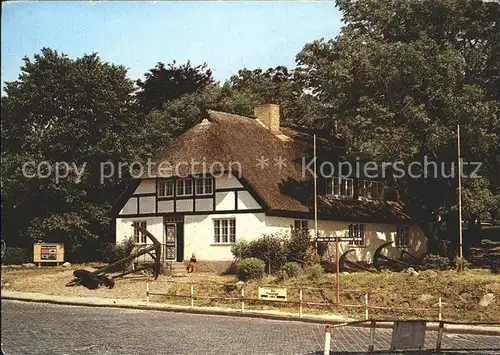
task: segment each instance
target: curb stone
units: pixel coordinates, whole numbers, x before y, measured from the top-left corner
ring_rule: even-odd
[[[256,318],[285,321],[296,321],[308,323],[325,324],[332,325],[355,321],[354,319],[350,319],[338,317],[309,315],[304,315],[300,317],[296,315],[284,313],[272,313],[260,311],[246,311],[242,313],[240,310],[216,308],[214,307],[194,307],[173,305],[169,305],[158,303],[149,303],[149,305],[144,301],[135,301],[124,299],[58,296],[33,293],[2,290],[1,299],[34,303],[42,303],[73,306],[102,307],[171,312],[210,315],[215,315],[239,317]],[[447,324],[445,326],[445,333],[450,334],[466,334],[500,336],[500,326],[495,325],[489,326],[478,326]],[[377,328],[393,328],[393,322],[388,321],[386,322],[377,322]],[[438,330],[438,322],[429,322],[427,326],[427,331],[434,331]],[[352,326],[365,327],[370,327],[370,324],[357,324]]]

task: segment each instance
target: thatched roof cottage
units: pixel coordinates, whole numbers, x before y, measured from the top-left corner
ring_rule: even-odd
[[[116,217],[116,242],[132,236],[138,244],[148,242],[131,222],[141,223],[164,244],[164,259],[180,262],[189,259],[194,252],[199,260],[212,261],[228,261],[234,259],[229,247],[236,241],[256,239],[265,234],[288,233],[295,228],[308,228],[313,239],[315,233],[314,164],[314,135],[316,135],[317,177],[317,236],[353,237],[352,241],[341,243],[341,251],[354,248],[356,259],[371,262],[375,248],[387,241],[395,241],[387,252],[398,257],[403,249],[419,256],[425,252],[426,240],[416,221],[412,220],[401,204],[393,200],[395,195],[381,179],[369,179],[359,169],[348,172],[345,165],[340,169],[335,169],[342,160],[347,146],[340,138],[319,132],[281,127],[280,122],[279,106],[270,104],[257,107],[253,118],[209,110],[199,123],[182,135],[170,146],[161,152],[150,169],[141,176],[124,197]]]

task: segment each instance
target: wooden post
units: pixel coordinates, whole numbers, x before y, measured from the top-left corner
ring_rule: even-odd
[[[244,310],[244,286],[242,286],[241,291],[241,311],[243,314]]]
[[[146,285],[146,303],[148,307],[149,305],[149,282],[147,282]]]
[[[444,323],[442,322],[440,322],[438,330],[437,340],[436,347],[436,351],[439,352],[440,352],[441,348],[443,332],[444,328]]]
[[[314,164],[314,210],[315,230],[315,238],[319,237],[318,236],[318,221],[317,200],[317,172],[316,151],[316,135],[314,135],[313,150],[314,150],[313,154],[314,154],[313,160]],[[317,251],[317,243],[316,241],[316,253]]]
[[[457,145],[458,167],[458,201],[459,223],[459,257],[463,257],[462,226],[462,211],[461,188],[461,163],[460,140],[460,125],[457,125]]]
[[[303,292],[301,288],[299,291],[299,318],[302,318],[303,306]]]
[[[369,352],[373,352],[374,351],[375,333],[376,325],[376,321],[374,320],[371,321],[370,336],[370,343],[368,349]]]
[[[337,235],[336,239],[335,244],[336,242],[336,297],[337,305],[341,304],[340,303],[340,277],[339,258],[339,238]]]
[[[439,313],[438,318],[440,322],[442,319],[442,297],[440,296],[438,301],[439,309]]]
[[[368,294],[369,293],[365,292],[364,300],[365,306],[365,320],[368,320],[369,319],[368,302]]]
[[[191,284],[191,308],[195,307],[194,306],[194,284]]]

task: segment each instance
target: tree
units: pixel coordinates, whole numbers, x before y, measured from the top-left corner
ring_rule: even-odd
[[[126,161],[135,154],[135,147],[130,146],[130,133],[138,123],[132,114],[133,82],[127,78],[127,68],[100,61],[96,53],[73,59],[50,48],[45,48],[32,59],[25,57],[18,80],[6,83],[6,96],[2,98],[2,190],[3,216],[2,233],[8,244],[29,247],[34,238],[64,242],[69,255],[78,258],[86,252],[93,251],[98,238],[109,237],[112,230],[111,218],[108,214],[121,189],[120,180],[115,177],[103,185],[100,180],[100,162]],[[69,163],[68,177],[56,182],[54,174],[55,163]],[[34,163],[23,172],[23,164],[28,162]],[[37,174],[36,166],[43,162],[40,168]]]
[[[137,131],[136,140],[142,142],[145,158],[154,156],[158,149],[167,146],[173,139],[186,131],[201,120],[206,114],[207,109],[218,110],[253,117],[253,109],[258,105],[268,103],[280,104],[281,113],[281,124],[285,126],[315,127],[321,124],[325,114],[321,103],[310,99],[302,89],[302,83],[297,78],[294,71],[289,70],[282,65],[275,68],[249,70],[243,69],[222,84],[216,83],[206,84],[191,92],[186,92],[173,99],[173,95],[154,108],[145,116],[144,123]]]
[[[224,109],[228,111],[247,116],[253,116],[253,110],[257,105],[269,103],[280,104],[281,123],[286,126],[291,126],[314,127],[318,125],[318,121],[324,118],[324,114],[322,107],[308,97],[303,90],[302,83],[297,76],[295,71],[287,69],[284,65],[265,70],[259,69],[252,70],[246,69],[239,70],[237,75],[232,76],[224,85],[226,89],[226,94],[223,103]]]
[[[207,68],[207,64],[200,65],[193,67],[189,61],[185,64],[177,66],[175,61],[167,66],[159,61],[156,66],[145,73],[145,81],[139,80],[136,82],[140,89],[137,93],[137,102],[140,112],[144,113],[148,113],[155,109],[160,110],[164,104],[180,97],[186,94],[193,93],[209,85],[214,83],[211,70]]]
[[[451,162],[456,162],[456,125],[461,124],[462,155],[466,161],[483,162],[481,173],[484,179],[479,185],[470,179],[463,180],[466,195],[466,218],[475,223],[488,212],[494,212],[496,200],[500,194],[499,173],[499,85],[500,4],[477,1],[361,1],[344,0],[336,2],[344,14],[345,27],[335,40],[320,40],[307,44],[297,57],[300,72],[312,100],[318,100],[331,111],[328,121],[339,123],[344,129],[351,154],[358,155],[380,162],[421,161],[426,157],[440,164],[447,164],[446,174],[451,173]],[[398,181],[403,200],[423,218],[422,226],[428,237],[430,250],[437,250],[440,238],[457,243],[458,221],[456,211],[457,187],[456,180],[444,177],[411,179],[407,176]]]

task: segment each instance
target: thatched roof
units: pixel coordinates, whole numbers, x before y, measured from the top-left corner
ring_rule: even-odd
[[[190,164],[192,160],[206,164],[205,168],[202,164],[194,168],[184,165],[177,171],[181,174],[193,174],[205,172],[206,167],[215,162],[220,162],[227,168],[231,163],[240,162],[242,179],[259,197],[267,213],[277,215],[293,215],[311,218],[313,214],[313,180],[311,175],[302,176],[302,159],[309,163],[313,155],[313,133],[317,133],[317,151],[318,159],[340,159],[345,150],[343,142],[326,137],[319,132],[305,131],[281,127],[281,133],[272,132],[256,119],[227,113],[208,110],[205,119],[182,135],[170,146],[158,155],[156,162],[167,161],[174,166],[182,162]],[[323,196],[319,200],[319,217],[323,219],[357,220],[385,222],[410,219],[396,202],[354,201],[331,199]],[[257,165],[262,157],[268,159],[269,166],[262,168]],[[286,165],[279,168],[275,165],[280,157]],[[154,169],[151,176],[144,177],[161,177]],[[173,173],[160,175],[166,178]]]

